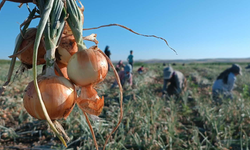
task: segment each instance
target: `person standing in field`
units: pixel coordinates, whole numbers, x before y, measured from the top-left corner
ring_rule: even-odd
[[[111,54],[108,44],[105,48],[104,53],[106,54],[109,59],[110,59],[110,56]],[[110,65],[108,63],[108,71],[110,71]]]
[[[186,79],[183,74],[183,73],[179,72],[181,71],[174,70],[170,65],[166,67],[163,70],[164,83],[163,86],[163,95],[168,94],[168,96],[176,95],[177,97],[184,89],[185,91],[186,83]]]
[[[132,57],[134,57],[133,54],[133,50],[130,50],[130,54],[127,59],[128,63],[132,66],[133,69],[134,58]]]
[[[233,64],[232,66],[221,73],[217,78],[212,87],[212,91],[213,99],[216,103],[221,104],[222,102],[222,98],[230,99],[234,98],[233,97],[232,91],[235,85],[236,77],[238,75],[242,75],[241,68],[238,64]]]

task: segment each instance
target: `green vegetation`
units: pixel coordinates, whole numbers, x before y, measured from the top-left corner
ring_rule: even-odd
[[[219,74],[225,69],[231,66],[231,63],[196,63],[182,65],[182,63],[172,67],[184,73],[188,81],[188,85],[187,89],[180,98],[167,100],[162,98],[161,91],[163,85],[162,72],[163,68],[162,64],[147,64],[139,63],[135,64],[133,76],[134,83],[133,88],[125,87],[124,94],[124,117],[122,123],[111,139],[106,148],[107,149],[171,149],[175,150],[188,149],[192,150],[199,149],[249,149],[250,123],[250,74],[247,70],[243,69],[243,75],[237,77],[234,99],[232,101],[224,100],[222,106],[217,106],[212,103],[212,95],[211,89],[213,82]],[[8,86],[3,96],[0,96],[0,147],[7,148],[13,146],[21,148],[41,148],[63,149],[63,145],[59,141],[48,128],[47,122],[37,120],[28,115],[22,104],[22,99],[23,91],[28,83],[32,80],[31,70],[15,77],[15,81]],[[115,79],[112,72],[109,72],[105,81],[96,87],[100,96],[104,96],[105,100],[105,105],[102,113],[99,117],[90,117],[99,146],[102,147],[105,141],[107,135],[116,124],[119,117],[119,96],[118,88],[110,90],[110,86]],[[67,119],[59,121],[65,129],[71,140],[68,144],[69,148],[90,149],[94,149],[94,143],[89,128],[81,111],[76,105],[73,111]],[[0,85],[4,83],[8,70],[9,64],[5,61],[0,61]],[[140,76],[136,71],[143,64],[147,71]],[[244,68],[247,64],[239,64]],[[18,64],[14,70],[18,70]]]

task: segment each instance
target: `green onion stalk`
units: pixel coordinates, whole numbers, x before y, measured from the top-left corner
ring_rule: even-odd
[[[7,85],[10,83],[12,74],[13,74],[13,72],[16,60],[16,57],[13,57],[11,60],[11,62],[10,67],[8,72],[7,81],[5,82],[0,90],[0,94],[1,96],[3,92]],[[26,35],[25,34],[29,26],[31,21],[33,18],[37,10],[35,7],[30,13],[27,19],[25,20],[27,20],[26,23],[21,31],[22,33],[22,35]],[[15,55],[18,51],[19,48],[23,40],[23,36],[20,36],[19,37],[17,40],[17,42],[14,49],[13,55]]]
[[[47,22],[47,26],[46,24],[44,35],[45,35],[45,39],[46,57],[45,55],[46,63],[46,75],[55,75],[54,69],[55,57],[55,53],[57,45],[59,42],[59,38],[61,37],[63,29],[65,24],[66,12],[64,8],[64,3],[60,0],[55,0],[55,3],[53,7],[50,19]]]
[[[37,57],[39,44],[43,34],[44,33],[45,40],[46,54],[45,58],[46,60],[46,71],[45,76],[48,76],[53,75],[54,71],[55,53],[56,47],[64,26],[65,21],[64,20],[66,16],[66,12],[64,10],[64,3],[60,0],[38,0],[38,6],[41,14],[41,18],[39,24],[37,28],[37,32],[34,46],[33,61],[33,75],[35,88],[38,95],[39,100],[44,114],[47,121],[52,129],[55,133],[57,137],[61,140],[65,147],[67,147],[67,145],[61,134],[59,133],[54,125],[51,120],[49,116],[44,103],[42,99],[41,93],[38,86],[37,75]]]
[[[67,23],[68,23],[71,29],[75,39],[78,47],[78,51],[84,50],[88,49],[87,48],[84,42],[83,43],[82,32],[83,28],[83,24],[81,16],[81,11],[79,9],[77,4],[75,0],[66,0],[66,8],[67,12],[69,15],[67,19]]]

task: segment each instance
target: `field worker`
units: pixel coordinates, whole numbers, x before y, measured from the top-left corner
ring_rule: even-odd
[[[163,71],[164,82],[163,89],[163,95],[167,93],[169,95],[167,96],[177,95],[181,94],[182,90],[185,88],[186,80],[183,74],[179,71],[175,70],[169,65],[170,66],[165,67]]]
[[[142,74],[144,70],[144,66],[143,65],[136,71],[140,74]]]
[[[246,69],[250,69],[250,64],[247,64],[249,65],[244,68]]]
[[[220,95],[224,97],[222,98],[227,98],[231,99],[233,98],[232,91],[234,87],[236,79],[236,76],[240,74],[241,76],[241,67],[237,64],[233,64],[232,66],[224,71],[219,75],[214,83],[212,88],[213,100],[217,103],[221,104],[222,102],[220,96]]]
[[[132,66],[133,69],[134,57],[133,59],[134,55],[133,57],[133,51],[131,49],[130,54],[127,59],[128,63]]]
[[[118,73],[122,87],[124,87],[125,83],[128,83],[130,87],[131,87],[133,83],[132,82],[132,66],[129,64],[127,64],[124,68],[124,70],[118,72],[120,73]],[[118,85],[116,80],[111,87],[112,88],[113,88]]]
[[[117,72],[118,72],[124,69],[124,65],[122,60],[120,60],[116,66],[117,67],[115,67]]]
[[[110,59],[111,52],[108,45],[105,47],[104,53],[108,56],[107,57]],[[108,71],[110,71],[110,65],[108,63]]]

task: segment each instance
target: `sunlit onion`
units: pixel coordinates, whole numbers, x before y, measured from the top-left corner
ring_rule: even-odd
[[[52,76],[48,77],[41,77],[38,82],[39,88],[41,92],[42,98],[45,104],[45,106],[49,115],[52,121],[53,120],[62,118],[66,118],[70,113],[75,103],[77,96],[74,85],[68,80],[63,77],[55,76]],[[35,90],[33,81],[28,84],[28,85],[25,90],[23,100],[24,106],[28,113],[35,118],[43,120],[45,120],[45,117],[42,110],[37,94]]]
[[[72,82],[73,81],[76,85],[81,86],[85,86],[89,85],[96,84],[104,80],[107,74],[108,70],[108,66],[107,59],[98,50],[97,46],[94,46],[86,50],[80,51],[79,51],[72,56],[68,63],[67,70],[68,76]]]
[[[64,34],[61,39],[60,43],[57,49],[57,53],[60,54],[56,56],[57,60],[58,61],[66,65],[67,65],[69,60],[73,54],[75,54],[78,50],[77,44],[73,35],[68,36],[64,36]]]

